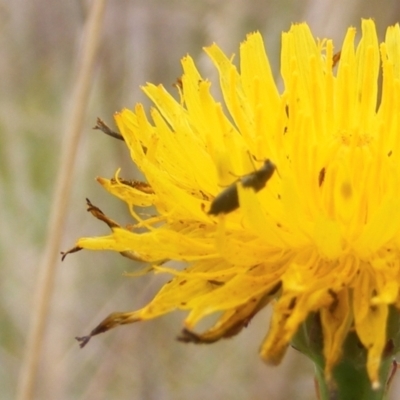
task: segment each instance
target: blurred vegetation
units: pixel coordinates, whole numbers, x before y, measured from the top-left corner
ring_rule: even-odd
[[[178,313],[150,322],[120,328],[95,338],[84,350],[80,350],[73,336],[86,334],[109,312],[135,309],[143,305],[153,296],[164,277],[125,278],[121,273],[138,268],[116,254],[81,252],[59,263],[54,293],[36,387],[36,399],[205,399],[315,399],[312,378],[312,366],[292,350],[279,368],[266,367],[258,357],[258,348],[267,330],[269,318],[268,311],[259,314],[246,330],[236,338],[209,346],[182,345],[174,340],[180,329],[183,315]],[[116,0],[108,2],[103,28],[102,41],[78,159],[73,173],[75,184],[70,196],[70,207],[62,250],[69,248],[77,237],[102,234],[108,231],[85,211],[85,196],[120,223],[130,220],[128,212],[122,203],[106,194],[94,180],[96,176],[111,177],[118,167],[122,167],[121,177],[134,178],[137,174],[124,144],[91,129],[98,115],[111,124],[113,112],[140,102],[148,103],[138,87],[146,82],[161,83],[173,92],[172,85],[181,74],[180,60],[187,52],[192,55],[203,74],[217,84],[216,73],[202,51],[203,46],[216,42],[228,53],[238,53],[238,45],[249,31],[259,30],[263,33],[271,62],[278,81],[280,34],[294,22],[308,21],[316,36],[334,38],[338,50],[348,25],[360,26],[360,17],[374,17],[382,40],[387,25],[396,23],[400,16],[400,2],[393,0],[364,2],[360,0],[311,0],[300,2],[285,0],[197,0]],[[0,233],[0,322],[0,384],[3,399],[14,398],[29,324],[38,264],[41,258],[64,133],[69,122],[65,117],[70,106],[71,87],[76,75],[76,62],[89,3],[77,0],[62,2],[18,0],[0,3],[0,203],[2,226]],[[399,391],[399,384],[392,390],[392,399]]]

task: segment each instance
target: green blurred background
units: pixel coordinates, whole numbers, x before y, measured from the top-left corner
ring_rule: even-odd
[[[94,338],[86,348],[80,349],[73,336],[86,334],[110,312],[136,309],[152,298],[165,277],[126,278],[121,274],[139,268],[117,254],[104,252],[79,252],[58,263],[55,286],[36,386],[35,399],[163,399],[298,400],[315,398],[311,363],[291,349],[280,367],[266,367],[258,356],[258,349],[270,323],[268,310],[259,314],[239,336],[210,346],[185,345],[176,341],[184,314],[178,312],[154,321],[119,328]],[[352,25],[360,29],[360,18],[375,18],[380,39],[384,38],[385,26],[399,22],[400,2],[396,0],[307,0],[303,1],[263,0],[108,0],[103,26],[101,44],[78,157],[73,174],[74,182],[61,251],[70,248],[78,237],[104,234],[109,230],[86,212],[85,196],[111,217],[124,224],[130,221],[127,209],[120,201],[107,194],[93,179],[97,176],[112,177],[117,168],[122,167],[121,177],[138,177],[124,144],[91,129],[98,115],[112,125],[112,114],[124,107],[133,107],[136,102],[147,102],[139,87],[146,82],[161,83],[174,93],[173,84],[181,74],[180,59],[187,53],[191,54],[203,75],[217,82],[215,72],[201,48],[215,41],[227,54],[238,53],[239,44],[248,32],[258,30],[262,32],[273,69],[279,82],[280,34],[294,22],[308,22],[316,36],[333,38],[338,51],[347,28]],[[38,268],[42,255],[64,134],[67,130],[72,85],[76,76],[76,63],[90,3],[83,1],[18,0],[0,3],[0,115],[0,212],[2,224],[0,247],[1,276],[0,285],[0,391],[2,400],[14,398],[30,320]],[[400,397],[399,377],[393,384],[391,399]]]

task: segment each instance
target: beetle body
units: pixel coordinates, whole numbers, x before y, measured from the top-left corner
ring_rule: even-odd
[[[237,182],[234,182],[220,193],[212,202],[208,214],[213,215],[226,214],[236,210],[239,206],[239,199],[238,195]],[[240,181],[244,187],[251,187],[256,192],[257,192],[264,188],[267,182],[272,176],[276,168],[274,164],[268,159],[267,159],[261,168],[253,172],[242,177]]]

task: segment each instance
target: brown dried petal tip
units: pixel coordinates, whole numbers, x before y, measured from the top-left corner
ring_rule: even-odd
[[[97,118],[97,120],[96,124],[93,128],[93,129],[100,130],[107,135],[117,139],[120,140],[124,141],[124,140],[123,136],[119,133],[114,131],[110,128],[107,125],[104,121],[99,118]]]
[[[65,252],[60,252],[60,253],[62,256],[61,260],[64,261],[65,257],[69,254],[77,252],[81,250],[82,250],[82,248],[78,246],[76,246],[74,247],[69,250]]]
[[[91,331],[89,335],[75,338],[80,343],[80,347],[83,348],[89,341],[93,336],[103,333],[119,325],[122,325],[128,323],[134,322],[133,320],[129,320],[130,313],[116,312],[109,315],[98,325]]]

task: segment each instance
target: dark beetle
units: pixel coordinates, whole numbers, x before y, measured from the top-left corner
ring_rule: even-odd
[[[224,190],[214,199],[208,212],[211,215],[226,214],[233,211],[239,207],[239,202],[237,186],[237,182],[236,181]],[[256,192],[260,191],[266,184],[273,174],[273,173],[276,168],[274,164],[268,159],[267,159],[259,170],[257,170],[240,178],[243,187],[251,187]]]

